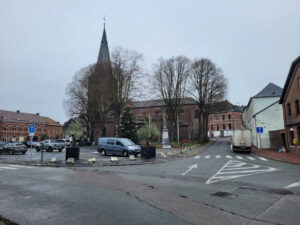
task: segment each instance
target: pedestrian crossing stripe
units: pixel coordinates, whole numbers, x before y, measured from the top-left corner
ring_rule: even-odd
[[[31,168],[33,167],[22,165],[0,165],[0,171],[7,170],[17,170],[23,168]]]
[[[241,156],[235,156],[225,155],[225,158],[229,159],[233,159],[235,157],[236,159],[243,160],[248,159],[253,161],[259,159],[263,161],[268,161],[268,160],[262,157],[258,157],[256,158],[248,156],[246,157],[247,156],[243,156],[246,158],[244,158]],[[214,157],[217,159],[220,159],[224,156],[218,155],[214,156],[211,156]],[[202,158],[207,159],[211,159],[211,157],[210,155],[206,155]],[[201,157],[202,156],[198,155],[193,158],[195,159],[200,159]]]
[[[231,160],[228,162],[218,171],[212,177],[207,180],[205,184],[210,184],[214,183],[231,179],[258,174],[267,172],[271,172],[279,170],[275,168],[271,167],[262,166],[243,162],[241,161],[235,160]]]

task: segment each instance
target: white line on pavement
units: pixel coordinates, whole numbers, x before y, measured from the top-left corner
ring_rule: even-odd
[[[246,157],[251,160],[256,160],[252,157]]]
[[[9,165],[9,167],[15,168],[13,167],[18,168],[32,168],[34,167],[23,165]]]
[[[296,182],[289,185],[285,186],[285,188],[290,188],[300,186],[300,181],[298,182]]]
[[[268,161],[268,160],[262,157],[257,157],[260,159],[264,161]]]
[[[206,155],[205,158],[205,159],[209,159],[210,157],[210,155]]]
[[[240,156],[236,156],[237,159],[242,159],[244,158]]]
[[[221,156],[220,155],[216,155],[216,158],[221,158]]]
[[[194,159],[199,159],[201,157],[199,156],[195,156]]]
[[[230,155],[226,155],[226,158],[231,159],[232,157]]]
[[[1,167],[0,165],[0,169],[6,169],[15,170],[19,168],[8,167],[2,166]]]
[[[183,173],[182,174],[183,176],[190,172],[192,169],[197,168],[198,168],[198,165],[196,164],[189,166],[189,169]]]

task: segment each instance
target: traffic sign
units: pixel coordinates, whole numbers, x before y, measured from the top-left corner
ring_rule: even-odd
[[[35,124],[30,124],[29,127],[29,134],[30,136],[34,136],[35,130]]]
[[[263,133],[263,127],[256,127],[257,134],[258,133]]]

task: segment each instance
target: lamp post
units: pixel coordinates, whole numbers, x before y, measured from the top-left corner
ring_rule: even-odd
[[[1,136],[2,126],[3,116],[1,114],[0,119],[0,139],[1,141]]]

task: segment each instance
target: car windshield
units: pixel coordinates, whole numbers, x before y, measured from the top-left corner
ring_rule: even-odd
[[[129,139],[122,139],[121,141],[124,146],[129,146],[134,145],[136,144]]]

